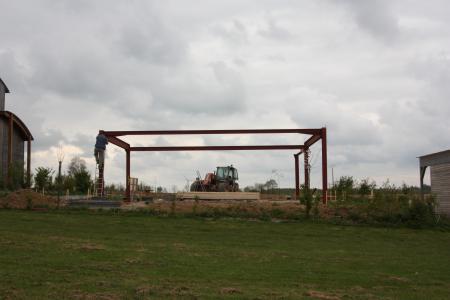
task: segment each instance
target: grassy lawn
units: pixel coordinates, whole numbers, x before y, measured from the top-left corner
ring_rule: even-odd
[[[160,298],[207,299],[225,298],[240,299],[448,299],[450,292],[450,233],[441,231],[339,226],[306,222],[300,223],[281,223],[229,220],[215,220],[96,214],[84,212],[65,213],[0,210],[0,299],[156,299]]]

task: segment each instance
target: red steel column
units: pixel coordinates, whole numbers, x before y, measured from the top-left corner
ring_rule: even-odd
[[[299,159],[298,154],[294,154],[295,162],[295,200],[299,200],[300,193],[300,189],[299,180],[300,182],[299,175]]]
[[[310,176],[309,159],[309,148],[305,148],[304,153],[304,160],[305,184],[305,188],[310,189]]]
[[[327,202],[328,183],[327,178],[327,140],[326,127],[322,128],[321,136],[322,142],[322,187],[323,193],[322,191],[323,203],[326,204]]]
[[[31,188],[31,139],[32,138],[28,137],[27,146],[27,187]]]
[[[130,150],[128,149],[126,149],[126,190],[125,199],[126,201],[130,201],[131,200],[130,187]]]

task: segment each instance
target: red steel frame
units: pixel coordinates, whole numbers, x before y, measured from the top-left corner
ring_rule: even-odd
[[[305,174],[305,186],[309,188],[310,184],[309,153],[309,148],[321,139],[322,145],[322,188],[323,192],[322,197],[323,203],[326,204],[327,200],[327,140],[326,127],[317,129],[256,129],[234,130],[174,130],[152,131],[108,131],[100,130],[99,133],[104,133],[107,137],[109,142],[125,150],[126,154],[126,188],[125,197],[126,201],[130,201],[130,155],[132,151],[221,151],[254,150],[299,150],[300,152],[294,154],[295,164],[295,179],[296,199],[298,199],[300,194],[300,184],[299,155],[304,154]],[[141,147],[134,147],[119,138],[123,136],[150,135],[210,135],[214,134],[218,135],[227,134],[285,134],[288,133],[294,133],[311,135],[303,145],[264,145],[242,146],[163,146]],[[101,196],[104,194],[104,185],[102,184]],[[102,178],[100,178],[101,182],[104,180],[102,171]]]

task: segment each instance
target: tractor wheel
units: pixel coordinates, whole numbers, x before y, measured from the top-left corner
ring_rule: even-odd
[[[190,189],[190,191],[193,192],[197,192],[202,191],[202,189],[201,185],[199,181],[195,181],[191,184]]]
[[[217,192],[226,192],[227,190],[227,184],[222,182],[221,182],[217,184]]]

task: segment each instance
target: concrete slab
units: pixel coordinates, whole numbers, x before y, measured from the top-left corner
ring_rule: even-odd
[[[199,200],[260,200],[260,193],[250,192],[181,192],[176,194],[176,199],[181,200],[187,199],[192,200],[198,199]]]

